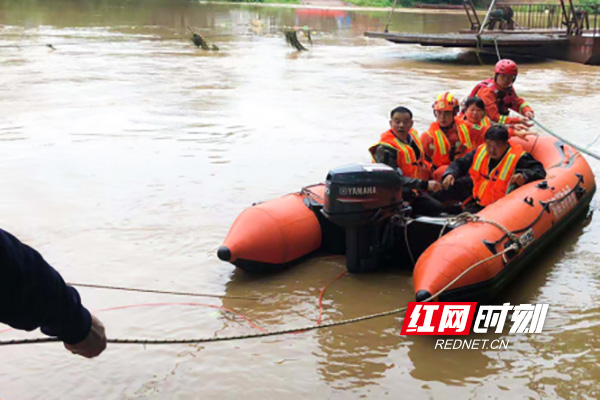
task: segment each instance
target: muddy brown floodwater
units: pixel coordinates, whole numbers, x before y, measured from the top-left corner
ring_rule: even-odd
[[[422,132],[432,120],[431,102],[438,92],[449,90],[464,98],[478,81],[491,75],[492,67],[459,50],[396,45],[363,37],[363,31],[381,29],[388,15],[384,11],[324,11],[243,5],[214,5],[172,1],[0,1],[0,144],[1,226],[42,252],[68,281],[260,297],[260,301],[191,298],[79,288],[86,305],[92,310],[125,305],[193,301],[195,305],[170,304],[97,312],[111,337],[181,338],[252,333],[257,331],[239,317],[204,305],[224,306],[241,313],[265,329],[310,325],[316,321],[318,291],[346,268],[342,257],[311,258],[275,276],[252,277],[217,259],[215,252],[236,216],[253,202],[266,200],[323,180],[329,168],[369,160],[367,149],[388,126],[388,110],[403,103],[415,112],[415,127]],[[569,231],[519,277],[498,301],[551,304],[542,335],[489,335],[510,340],[508,350],[436,350],[430,337],[400,336],[401,315],[294,335],[197,345],[160,346],[114,345],[93,362],[69,354],[58,344],[1,347],[0,398],[5,399],[105,399],[288,398],[409,398],[413,399],[512,398],[598,398],[600,313],[599,226],[596,199],[587,218]],[[595,140],[600,112],[600,68],[556,61],[521,60],[516,90],[532,104],[540,121],[582,145]],[[342,277],[330,286],[323,301],[326,322],[400,307],[413,298],[410,270]],[[427,32],[457,30],[468,23],[462,15],[398,13],[392,21],[392,30]],[[315,43],[308,52],[297,53],[285,45],[281,27],[310,25]],[[187,27],[192,27],[220,47],[220,52],[205,52],[192,46]],[[0,338],[40,336],[1,329]],[[598,161],[588,160],[597,174],[600,170]],[[600,152],[598,141],[590,148]]]

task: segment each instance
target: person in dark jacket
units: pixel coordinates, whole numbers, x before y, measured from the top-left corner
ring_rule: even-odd
[[[396,169],[401,176],[403,188],[403,199],[411,204],[416,214],[436,216],[445,210],[443,205],[431,197],[428,192],[436,192],[442,189],[441,182],[430,179],[430,165],[424,160],[425,154],[418,133],[413,127],[413,114],[408,108],[400,106],[393,109],[390,113],[390,129],[382,134],[379,142],[369,148],[374,162],[388,165]]]
[[[434,180],[427,180],[405,176],[402,169],[396,167],[396,161],[398,157],[396,149],[386,146],[379,146],[373,155],[373,161],[379,163],[388,165],[396,169],[401,178],[403,188],[402,189],[403,199],[412,205],[414,213],[420,215],[437,216],[446,210],[442,203],[432,197],[428,192],[436,192],[442,189],[441,183]]]
[[[31,331],[39,327],[44,334],[59,338],[72,353],[88,358],[97,357],[106,347],[106,338],[103,324],[82,305],[79,294],[73,287],[66,285],[59,273],[45,261],[37,251],[21,242],[11,234],[0,229],[0,321],[16,329]]]
[[[445,172],[442,181],[444,190],[440,196],[446,199],[465,201],[465,211],[477,212],[503,197],[513,189],[532,181],[544,179],[546,175],[543,165],[517,145],[512,145],[508,142],[509,132],[504,126],[498,125],[490,127],[485,134],[485,143],[463,157],[452,162]]]

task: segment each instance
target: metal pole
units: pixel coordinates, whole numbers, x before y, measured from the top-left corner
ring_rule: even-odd
[[[483,31],[485,27],[491,11],[495,4],[496,0],[492,0],[492,1],[489,8],[487,13],[482,24],[478,33],[477,36],[480,36]]]
[[[560,0],[562,11],[563,19],[565,24],[566,30],[567,35],[570,35],[571,31],[570,27],[570,23],[569,16],[568,16],[564,2],[564,0]]]
[[[596,22],[598,18],[598,4],[597,4],[595,5],[594,6],[594,36],[596,36]]]
[[[388,17],[388,18],[384,31],[386,33],[388,33],[388,29],[390,24],[393,13],[397,5],[398,0],[395,0],[392,8]]]

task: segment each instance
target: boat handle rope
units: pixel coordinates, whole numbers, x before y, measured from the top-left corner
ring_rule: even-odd
[[[298,194],[312,196],[318,199],[319,200],[324,201],[324,198],[313,191],[308,188],[310,188],[321,185],[320,184],[315,184],[303,187]]]
[[[555,203],[559,203],[565,200],[573,193],[580,189],[583,182],[583,175],[576,174],[578,178],[577,184],[569,191],[559,198],[547,201],[548,202],[539,201],[542,206],[540,212],[532,222],[526,226],[522,228],[512,231],[512,233],[516,234],[524,232],[531,228],[540,220],[544,213],[549,212],[549,206]],[[491,244],[495,246],[499,244],[503,240],[507,237],[504,235],[496,241],[491,243]]]
[[[180,344],[192,344],[228,341],[266,337],[301,332],[350,324],[401,313],[407,311],[407,305],[400,308],[343,320],[310,325],[302,327],[287,328],[265,332],[241,335],[182,339],[153,339],[121,338],[107,339],[107,343],[114,344],[132,344],[155,345]],[[428,302],[434,300],[465,275],[475,268],[493,259],[511,251],[518,251],[521,247],[520,240],[516,243],[513,243],[505,249],[498,253],[490,256],[473,264],[466,269],[454,279],[441,289],[422,302]],[[46,338],[20,339],[6,340],[0,341],[0,346],[27,344],[36,344],[56,342],[61,342],[60,338],[48,337]]]
[[[454,217],[447,218],[438,238],[439,239],[443,234],[448,225],[453,223],[462,222],[487,223],[492,225],[502,231],[506,235],[503,237],[509,237],[512,242],[519,243],[520,238],[516,234],[505,227],[499,223],[495,221],[482,218],[478,215],[467,212],[464,212]]]

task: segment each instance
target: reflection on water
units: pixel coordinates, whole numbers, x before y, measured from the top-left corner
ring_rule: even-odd
[[[200,337],[257,332],[240,317],[209,307],[224,305],[269,330],[315,324],[320,290],[345,269],[343,257],[311,258],[273,276],[252,276],[218,261],[214,252],[238,213],[251,203],[272,198],[321,180],[332,167],[369,159],[366,149],[388,125],[388,110],[401,103],[415,113],[415,127],[422,132],[432,120],[431,101],[439,91],[451,90],[464,98],[478,81],[491,76],[491,65],[479,65],[476,55],[458,50],[396,45],[362,36],[364,31],[382,29],[387,13],[207,4],[182,1],[30,1],[0,1],[0,131],[3,198],[0,202],[2,226],[35,247],[71,281],[257,297],[261,300],[201,299],[202,305],[147,307],[99,313],[111,337]],[[70,357],[59,346],[3,347],[0,380],[2,398],[179,398],[218,397],[273,398],[273,393],[288,398],[324,397],[329,398],[403,396],[418,398],[554,398],[597,398],[599,310],[598,306],[598,223],[591,215],[526,271],[498,301],[551,304],[542,336],[500,336],[511,340],[509,351],[438,351],[429,337],[400,337],[401,315],[327,329],[263,339],[176,347],[113,346],[98,360],[91,362]],[[580,143],[592,143],[600,102],[598,68],[576,64],[522,59],[516,88],[534,107],[540,121]],[[325,322],[398,308],[413,299],[410,271],[388,271],[377,274],[343,277],[329,285],[323,301]],[[459,29],[467,24],[463,15],[398,13],[392,20],[391,30],[434,32]],[[181,301],[167,296],[80,289],[85,302],[94,310],[128,304]],[[286,46],[281,29],[294,26],[311,28],[314,46],[300,54]],[[205,52],[191,45],[189,27],[219,46],[220,52]],[[600,152],[597,140],[590,149]]]

